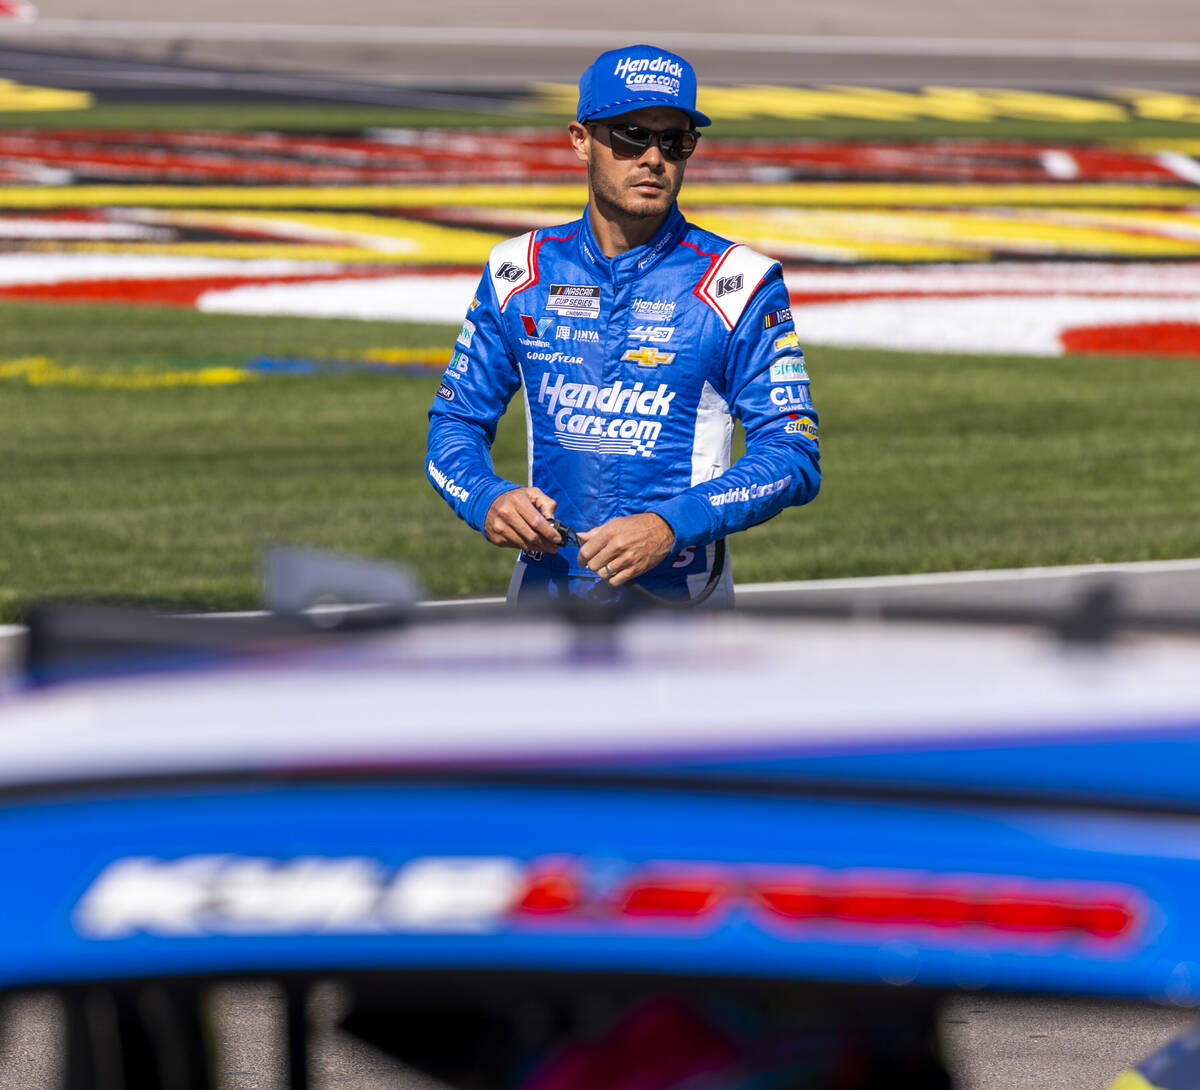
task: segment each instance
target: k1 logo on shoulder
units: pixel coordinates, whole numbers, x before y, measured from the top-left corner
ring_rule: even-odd
[[[719,297],[736,292],[741,291],[744,286],[744,274],[739,273],[728,277],[721,277],[716,280],[714,291],[714,296]]]
[[[500,279],[515,283],[527,274],[525,269],[510,262],[506,261],[496,270],[495,276]]]

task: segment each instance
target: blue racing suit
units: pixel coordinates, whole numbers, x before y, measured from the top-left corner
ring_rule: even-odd
[[[481,532],[492,501],[518,485],[495,474],[489,452],[499,419],[519,387],[524,390],[530,482],[558,502],[556,517],[577,530],[588,530],[618,516],[652,511],[662,517],[676,534],[671,554],[637,581],[657,594],[678,600],[694,596],[707,584],[720,539],[815,498],[820,484],[817,420],[780,266],[765,256],[691,225],[675,206],[659,232],[645,245],[611,259],[602,254],[586,215],[572,224],[537,230],[494,247],[429,414],[427,473],[433,485],[462,519]],[[605,596],[608,584],[579,564],[575,547],[563,547],[557,554],[521,552],[509,598],[575,593]],[[730,466],[734,416],[745,425],[746,453]],[[728,565],[721,576],[733,596]]]

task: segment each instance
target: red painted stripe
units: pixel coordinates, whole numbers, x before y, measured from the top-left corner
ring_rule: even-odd
[[[182,132],[143,130],[26,129],[0,133],[0,154],[10,162],[44,163],[104,177],[218,178],[254,180],[311,180],[315,182],[428,181],[467,176],[492,181],[579,176],[582,169],[559,133],[423,131],[406,142],[303,134]],[[881,142],[734,140],[709,138],[688,172],[698,180],[748,180],[756,168],[776,167],[784,178],[906,179],[993,182],[1121,182],[1172,183],[1178,179],[1150,153],[1062,144],[1011,141]],[[1077,172],[1074,179],[1057,178],[1046,169],[1046,152],[1069,154]]]
[[[229,276],[164,279],[104,279],[71,281],[49,284],[11,285],[0,287],[0,297],[59,302],[85,302],[130,305],[159,305],[192,306],[206,292],[240,287],[343,280],[352,277],[368,279],[395,274],[395,270],[380,272],[374,270],[365,274],[356,273],[302,274],[267,277],[257,276]]]
[[[1095,354],[1150,354],[1200,358],[1200,323],[1163,321],[1079,327],[1065,331],[1061,336],[1063,347],[1068,353]]]

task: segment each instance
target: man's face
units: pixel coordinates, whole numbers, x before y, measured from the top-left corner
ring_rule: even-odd
[[[573,146],[578,158],[588,164],[589,185],[593,201],[609,210],[633,219],[660,217],[669,211],[681,187],[686,163],[668,159],[654,142],[636,156],[625,158],[614,153],[608,125],[632,124],[653,130],[690,128],[689,118],[681,111],[667,107],[649,107],[611,118],[584,124],[573,122],[569,127]]]

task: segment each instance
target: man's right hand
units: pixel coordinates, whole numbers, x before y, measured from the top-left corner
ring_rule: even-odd
[[[484,522],[484,532],[488,541],[498,546],[532,551],[556,553],[562,541],[561,537],[548,520],[553,517],[557,503],[535,487],[526,486],[513,489],[500,495],[490,506]]]

